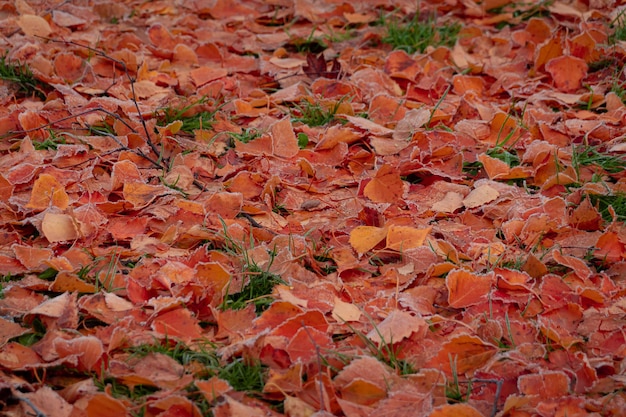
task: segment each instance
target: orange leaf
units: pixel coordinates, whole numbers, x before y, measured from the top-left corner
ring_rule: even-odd
[[[133,205],[135,209],[144,208],[160,195],[166,194],[166,189],[162,186],[157,186],[136,182],[126,182],[123,187],[123,193],[124,199]]]
[[[291,122],[289,118],[285,118],[273,124],[270,130],[272,141],[274,155],[283,158],[290,158],[296,155],[300,151],[298,144]]]
[[[113,165],[111,178],[112,190],[116,190],[121,187],[127,182],[141,182],[142,178],[138,168],[136,164],[130,160],[120,160]]]
[[[580,259],[570,256],[566,255],[562,255],[559,250],[555,250],[551,253],[554,259],[557,263],[570,268],[574,270],[575,274],[579,277],[585,279],[590,277],[593,273],[586,263]]]
[[[9,340],[27,333],[32,331],[28,328],[23,327],[19,324],[5,319],[0,316],[0,346],[2,346]]]
[[[14,190],[14,186],[2,175],[0,173],[0,199],[7,202],[12,195]],[[0,135],[2,135],[2,133],[0,130]]]
[[[98,338],[94,336],[81,336],[70,340],[57,340],[54,344],[57,354],[62,358],[76,355],[78,358],[78,369],[82,371],[92,371],[96,370],[100,363],[99,362],[104,352],[102,341]]]
[[[626,258],[626,245],[619,239],[619,235],[616,233],[611,231],[607,231],[599,237],[597,242],[594,246],[597,248],[594,253],[594,257],[609,263],[617,262],[625,258]]]
[[[70,83],[79,80],[83,75],[85,71],[85,64],[82,58],[72,53],[60,53],[55,56],[54,62],[54,66],[56,74],[67,82]]]
[[[41,364],[42,360],[36,352],[30,348],[22,345],[16,342],[10,342],[6,345],[4,345],[0,351],[0,365],[5,368],[12,370],[24,369],[29,366],[36,366]]]
[[[152,325],[153,330],[161,334],[180,338],[187,341],[198,339],[202,337],[202,330],[198,323],[197,319],[193,317],[190,311],[184,308],[180,308],[160,314],[154,321]]]
[[[41,174],[34,184],[29,203],[24,207],[42,211],[51,206],[55,206],[63,210],[69,206],[69,197],[65,191],[65,187],[53,176],[48,174]]]
[[[360,255],[370,250],[380,243],[387,236],[387,229],[371,226],[358,226],[351,231],[349,242],[356,252]]]
[[[107,225],[107,230],[115,240],[121,240],[130,239],[145,232],[147,224],[149,219],[146,217],[131,217],[123,216],[125,217],[110,218]]]
[[[417,75],[423,71],[421,66],[403,50],[395,50],[387,55],[384,68],[386,73],[395,78],[402,78],[413,81],[416,79]]]
[[[215,288],[220,293],[227,286],[231,279],[231,275],[219,262],[209,262],[207,263],[198,263],[195,267],[197,280],[206,286]]]
[[[218,68],[202,66],[191,71],[190,75],[193,82],[196,87],[199,87],[217,79],[222,78],[228,75],[228,71],[224,68]]]
[[[17,259],[26,267],[30,269],[36,269],[44,265],[44,262],[50,260],[53,255],[53,251],[48,248],[37,248],[29,246],[15,244],[11,246],[13,250]]]
[[[113,398],[108,394],[104,393],[94,393],[86,404],[86,413],[87,417],[99,417],[122,416],[127,415],[129,404],[126,404],[120,400]]]
[[[522,375],[518,377],[518,388],[521,393],[527,395],[537,395],[545,399],[552,399],[567,395],[569,394],[570,379],[563,371],[544,371],[538,374]]]
[[[497,348],[492,345],[484,343],[481,339],[475,336],[465,335],[454,337],[444,344],[436,356],[431,360],[430,365],[434,367],[440,368],[449,376],[453,375],[453,367],[455,367],[455,371],[460,375],[477,369],[484,365],[497,352]]]
[[[388,249],[401,251],[422,246],[430,232],[433,227],[428,227],[424,229],[419,229],[406,226],[397,226],[393,225],[388,228],[386,240],[386,246]]]
[[[325,332],[306,326],[308,327],[300,327],[289,343],[286,348],[293,363],[300,361],[306,364],[317,357],[319,348],[323,351],[332,349],[333,345],[333,342],[330,336]]]
[[[546,69],[550,74],[555,82],[555,86],[560,90],[564,92],[574,92],[582,87],[582,80],[587,74],[588,67],[585,61],[579,58],[568,56],[560,56],[562,57],[555,58],[546,63]]]
[[[374,177],[368,182],[363,191],[364,195],[371,200],[378,203],[394,203],[399,201],[402,197],[404,190],[404,183],[401,179],[397,169],[388,164],[386,164],[379,168]]]
[[[502,112],[497,112],[489,123],[490,130],[489,137],[484,140],[491,146],[499,145],[512,145],[518,141],[522,133],[517,121],[509,115]]]
[[[462,95],[469,91],[474,93],[480,95],[484,92],[485,87],[485,83],[483,78],[475,76],[463,75],[454,75],[453,80],[454,90],[457,94]]]
[[[449,305],[454,308],[462,308],[479,304],[485,302],[490,291],[492,282],[494,278],[494,273],[482,275],[474,274],[464,270],[457,269],[450,272],[446,277],[446,285],[449,292],[448,297]]]
[[[410,313],[399,310],[393,310],[386,318],[367,334],[368,339],[376,343],[385,343],[390,344],[397,343],[411,336],[412,333],[422,333],[428,326],[424,319],[410,314]]]
[[[50,291],[61,292],[66,292],[95,293],[97,290],[95,286],[82,280],[74,273],[70,273],[63,271],[58,273],[54,281],[50,287]]]
[[[545,42],[540,45],[537,49],[535,55],[535,71],[541,71],[544,67],[546,63],[552,59],[557,57],[562,56],[563,52],[562,45],[562,40],[560,34],[556,34],[551,38],[550,38]]]
[[[354,403],[364,405],[373,405],[388,396],[386,390],[371,382],[360,378],[356,378],[340,389],[342,399]]]
[[[209,402],[212,402],[222,395],[232,390],[232,388],[227,381],[223,380],[216,376],[212,376],[209,380],[203,380],[195,381],[194,384],[205,397]]]
[[[436,408],[428,417],[483,417],[483,414],[475,408],[468,404],[448,404]]]

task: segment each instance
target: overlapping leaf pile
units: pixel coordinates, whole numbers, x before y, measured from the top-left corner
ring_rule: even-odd
[[[2,5],[3,65],[19,64],[1,86],[0,141],[0,271],[3,277],[0,311],[0,409],[12,415],[83,416],[137,415],[292,416],[530,416],[618,416],[625,408],[626,227],[624,42],[614,35],[625,23],[614,1],[511,4],[505,1],[392,2],[370,0],[354,2],[272,1],[210,2],[10,2]],[[392,48],[385,25],[425,20],[431,15],[438,26],[460,23],[456,42],[411,53]],[[20,84],[30,71],[35,81]]]

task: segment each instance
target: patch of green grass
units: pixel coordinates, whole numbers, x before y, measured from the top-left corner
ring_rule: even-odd
[[[605,57],[603,58],[589,63],[588,65],[589,69],[589,73],[597,72],[598,71],[604,69],[611,68],[614,64],[615,66],[615,59],[610,57]]]
[[[311,127],[322,126],[326,125],[333,121],[338,110],[341,104],[342,100],[335,103],[332,107],[327,109],[321,103],[313,103],[307,100],[303,100],[298,104],[294,104],[296,116],[291,119],[295,122],[301,122]],[[308,142],[308,136],[307,138],[307,144]]]
[[[614,220],[608,207],[613,207],[617,221],[626,221],[626,193],[614,193],[616,194],[604,195],[590,194],[588,195],[592,204],[596,207],[606,222],[610,222]]]
[[[550,11],[548,7],[554,3],[554,0],[543,0],[536,3],[531,2],[528,4],[532,5],[527,9],[523,10],[517,10],[518,5],[514,5],[516,9],[513,12],[513,17],[519,18],[523,21],[527,21],[533,18],[541,18],[550,16]]]
[[[497,146],[489,149],[484,153],[493,158],[498,159],[506,163],[511,167],[520,165],[520,161],[516,151],[510,149],[508,150],[502,147]]]
[[[97,293],[102,290],[109,292],[113,292],[121,290],[123,288],[114,288],[113,284],[115,277],[118,272],[118,264],[121,256],[121,252],[108,255],[109,259],[107,261],[107,257],[99,257],[93,258],[93,263],[81,267],[77,273],[77,277],[83,281],[94,285]]]
[[[580,168],[584,166],[594,166],[599,168],[610,174],[620,173],[626,169],[626,157],[623,155],[615,155],[602,151],[600,147],[596,146],[582,145],[572,147],[572,166],[578,175]]]
[[[479,161],[475,161],[471,162],[463,162],[463,167],[462,169],[468,177],[476,177],[480,172],[483,167],[483,164]]]
[[[108,390],[114,398],[127,398],[134,402],[138,402],[141,398],[159,391],[158,387],[146,385],[134,385],[132,388],[122,383],[111,377],[103,377],[101,378],[94,378],[94,383],[99,391],[103,391],[109,386]]]
[[[42,321],[38,317],[33,320],[31,324],[32,332],[21,335],[16,337],[11,340],[20,344],[27,347],[31,346],[36,343],[44,337],[47,331],[47,330]]]
[[[237,391],[245,392],[251,394],[261,394],[265,383],[266,367],[257,362],[248,362],[241,358],[238,358],[222,367],[217,374],[219,378],[226,380]]]
[[[329,34],[324,35],[325,40],[330,43],[337,43],[349,40],[356,36],[356,32],[354,28],[348,27],[341,32],[334,30],[331,26]]]
[[[386,16],[381,16],[380,22],[385,28],[385,33],[382,38],[382,42],[390,45],[395,49],[400,49],[410,54],[417,52],[423,53],[428,46],[444,46],[451,47],[455,44],[461,25],[456,22],[452,23],[440,22],[432,15],[424,20],[420,14],[415,14],[412,18],[400,20],[394,17]]]
[[[610,80],[609,90],[618,96],[622,102],[626,103],[626,80],[624,77],[624,70],[626,66],[621,66],[623,67],[616,66],[613,72],[613,74]]]
[[[151,353],[158,353],[166,355],[177,361],[184,366],[188,365],[194,362],[202,364],[209,370],[220,368],[220,360],[215,350],[216,346],[210,343],[199,344],[196,349],[192,349],[180,341],[174,341],[166,337],[163,341],[156,341],[152,344],[144,344],[126,348],[125,351],[136,357],[144,357]]]
[[[286,284],[279,276],[269,271],[275,258],[276,251],[268,251],[270,259],[266,268],[261,268],[249,255],[244,243],[235,241],[226,231],[226,225],[223,224],[224,227],[225,251],[235,256],[241,257],[243,261],[242,268],[242,273],[247,282],[240,292],[226,295],[220,307],[223,310],[228,309],[232,309],[236,310],[245,308],[248,304],[253,303],[257,314],[267,309],[273,301],[271,295],[276,284]],[[253,239],[250,235],[250,246],[254,247]]]
[[[57,150],[59,144],[66,144],[65,138],[59,136],[53,131],[49,129],[49,138],[43,141],[33,141],[33,147],[37,150]]]
[[[458,377],[457,367],[456,356],[453,358],[449,357],[453,379],[446,384],[445,390],[445,394],[448,400],[448,403],[454,404],[455,403],[465,402],[469,399],[471,392],[471,381],[468,382],[469,385],[467,390],[467,394],[464,394],[460,384],[461,384]]]
[[[502,139],[502,134],[508,125],[508,121],[512,117],[511,113],[508,113],[501,126],[497,136],[495,147],[488,149],[485,153],[490,157],[501,160],[511,167],[518,166],[520,162],[517,152],[513,148],[520,136],[515,140],[511,142],[512,138],[518,133],[521,126],[519,124],[510,130],[506,136]],[[525,108],[521,115],[522,119],[525,111]]]
[[[304,149],[308,145],[309,141],[308,135],[302,132],[299,132],[297,136],[298,145],[300,149]]]
[[[260,313],[269,307],[273,300],[271,296],[274,287],[278,284],[285,284],[283,280],[278,276],[266,270],[261,269],[258,265],[251,263],[245,266],[245,274],[250,278],[248,282],[240,292],[234,294],[230,294],[226,296],[222,305],[222,309],[234,309],[236,310],[244,308],[250,303],[254,303],[256,312]]]
[[[213,111],[204,110],[197,112],[191,112],[196,106],[203,106],[209,102],[208,97],[204,96],[199,99],[185,106],[178,108],[168,106],[156,112],[157,125],[163,127],[175,121],[182,121],[183,124],[180,130],[186,133],[191,134],[194,130],[205,129],[210,129],[215,121],[215,115],[221,106],[217,106]]]
[[[232,140],[244,143],[247,143],[256,139],[262,136],[262,132],[258,129],[254,128],[246,128],[240,133],[231,132],[227,132],[228,135]],[[231,146],[235,145],[233,143]]]
[[[11,82],[17,86],[17,94],[20,96],[36,96],[44,101],[46,97],[43,89],[47,84],[37,79],[28,67],[28,66],[17,63],[10,62],[7,57],[8,51],[0,57],[0,79]]]
[[[57,277],[58,271],[53,268],[47,268],[47,269],[39,274],[38,275],[39,278],[43,280],[52,281]]]
[[[162,341],[156,341],[152,344],[144,344],[127,348],[125,351],[131,354],[131,357],[144,357],[152,353],[157,353],[169,356],[185,367],[193,363],[202,365],[205,370],[205,375],[195,375],[201,377],[207,377],[216,376],[227,381],[235,390],[248,393],[261,393],[265,383],[266,367],[257,362],[246,361],[242,358],[236,358],[231,362],[224,364],[217,352],[217,347],[210,343],[200,344],[193,349],[179,341],[175,341],[166,338]]]
[[[115,130],[112,124],[104,118],[99,124],[95,125],[91,125],[87,126],[88,132],[89,134],[97,136],[116,136]]]

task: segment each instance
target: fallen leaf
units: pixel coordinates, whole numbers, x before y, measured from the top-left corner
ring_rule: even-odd
[[[366,185],[362,193],[371,200],[378,203],[393,203],[398,201],[401,199],[404,192],[404,184],[397,170],[390,165],[382,165],[377,171],[374,177]]]
[[[424,333],[428,325],[424,319],[399,310],[395,310],[372,330],[367,335],[368,339],[377,344],[383,343],[389,345],[400,342],[406,338],[410,337],[414,333]]]
[[[64,187],[54,176],[47,174],[41,174],[35,182],[32,190],[30,202],[25,205],[26,208],[42,211],[51,206],[55,206],[62,210],[66,209],[69,205],[69,197],[66,192]]]
[[[456,308],[461,308],[479,304],[486,302],[491,290],[494,279],[493,273],[483,275],[477,274],[464,270],[456,269],[449,272],[446,278],[446,286],[448,289],[448,301],[451,307]]]
[[[570,379],[563,371],[545,371],[536,374],[522,375],[518,378],[518,388],[520,392],[526,395],[537,395],[544,399],[557,398],[568,394],[570,385]]]
[[[419,247],[423,245],[432,228],[428,227],[423,229],[419,229],[406,226],[397,226],[393,225],[388,228],[386,239],[386,248],[403,252],[403,251]]]
[[[47,37],[53,32],[48,22],[44,18],[35,15],[23,14],[17,19],[17,23],[22,31],[28,36]]]
[[[340,299],[336,297],[334,300],[334,306],[332,312],[332,317],[339,322],[343,322],[358,321],[362,314],[360,309],[354,304],[345,302]]]
[[[42,232],[44,236],[50,243],[53,243],[76,240],[80,237],[76,222],[70,215],[46,211],[43,218],[41,226]]]
[[[587,73],[588,67],[584,60],[571,56],[562,56],[550,60],[546,64],[546,71],[548,71],[552,77],[556,86],[560,91],[567,92],[572,92],[582,88],[582,80],[586,77]]]
[[[359,255],[360,255],[372,249],[385,239],[387,235],[387,229],[373,226],[359,226],[350,231],[350,244]]]
[[[462,201],[463,205],[468,208],[474,208],[479,207],[494,200],[499,197],[500,193],[495,189],[488,185],[482,185],[477,187],[468,194]]]

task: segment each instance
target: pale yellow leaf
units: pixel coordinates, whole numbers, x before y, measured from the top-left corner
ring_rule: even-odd
[[[43,234],[48,241],[52,243],[75,240],[79,237],[79,233],[75,223],[71,216],[64,214],[47,212],[44,216],[41,227]]]
[[[358,321],[361,315],[361,311],[355,304],[345,302],[335,296],[334,302],[334,306],[332,312],[332,317],[336,320],[340,322]]]
[[[29,36],[33,36],[48,37],[52,33],[52,29],[46,20],[40,16],[28,14],[24,14],[17,19],[17,23],[20,28],[25,34]]]
[[[495,189],[488,185],[481,185],[470,192],[469,194],[463,201],[464,206],[468,208],[475,208],[490,202],[494,200],[499,196],[499,192]]]

